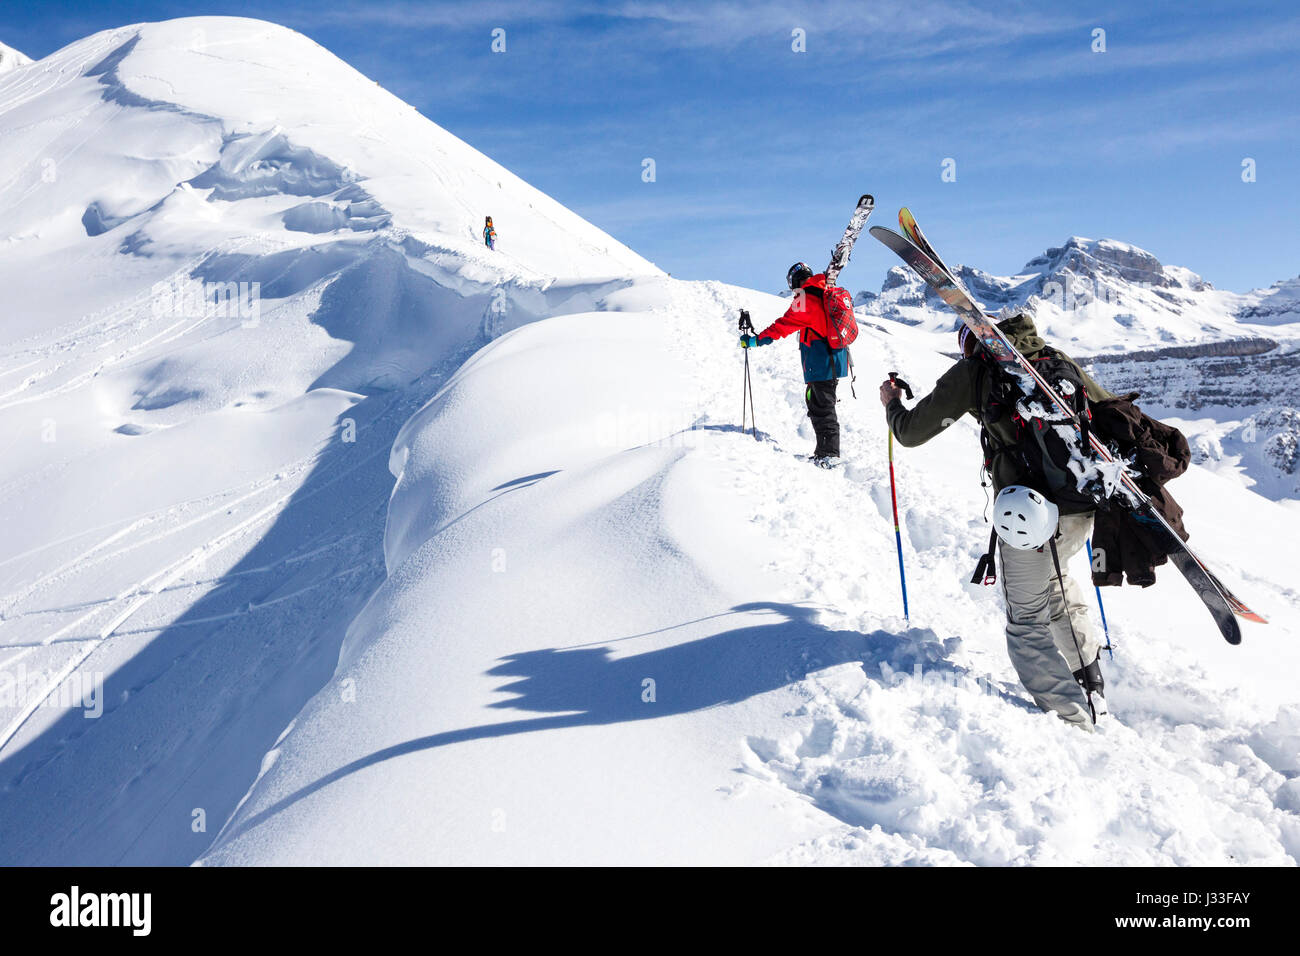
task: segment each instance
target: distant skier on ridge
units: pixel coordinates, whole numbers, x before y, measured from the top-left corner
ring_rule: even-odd
[[[1059,513],[1055,542],[1063,577],[1059,583],[1053,557],[1047,546],[1024,550],[1002,543],[1002,586],[1006,602],[1006,634],[1009,655],[1022,683],[1042,710],[1056,712],[1064,721],[1091,730],[1094,719],[1087,706],[1089,695],[1098,714],[1106,712],[1103,680],[1099,660],[1102,647],[1090,621],[1084,592],[1065,570],[1069,560],[1083,548],[1093,525],[1092,503],[1058,501],[1050,509]],[[933,391],[909,410],[902,404],[902,388],[888,379],[881,384],[879,395],[891,430],[901,445],[912,447],[928,442],[968,412],[980,422],[987,469],[996,493],[1011,487],[1040,485],[1040,476],[1032,474],[1018,447],[1024,442],[1016,410],[999,391],[1000,371],[982,357],[983,347],[965,324],[958,332],[963,357],[939,378]],[[1096,403],[1115,398],[1067,356],[1046,346],[1029,315],[1021,313],[1000,322],[998,326],[1027,359],[1060,363],[1080,380],[1090,402]],[[1046,520],[1046,512],[1025,514],[1028,521]]]
[[[825,302],[827,276],[823,273],[815,274],[807,264],[797,261],[787,272],[787,284],[794,293],[794,302],[783,315],[757,335],[741,335],[740,344],[743,348],[762,346],[799,331],[800,354],[804,377],[807,412],[816,436],[816,444],[812,458],[820,467],[834,467],[840,457],[840,434],[836,409],[838,380],[849,375],[849,352],[847,347],[833,349],[828,342],[828,317]]]
[[[496,238],[497,234],[493,224],[493,220],[491,216],[486,216],[485,225],[483,232],[483,236],[485,244],[488,248],[494,250]]]

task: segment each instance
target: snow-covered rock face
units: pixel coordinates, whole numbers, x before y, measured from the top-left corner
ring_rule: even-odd
[[[1169,270],[1152,254],[1129,244],[1107,239],[1099,240],[1071,237],[1061,248],[1049,248],[1045,254],[1030,260],[1022,272],[1042,274],[1044,282],[1062,278],[1067,274],[1097,280],[1106,279],[1162,288],[1187,287],[1199,292],[1212,287],[1189,270]]]
[[[1251,293],[1236,313],[1238,320],[1243,323],[1262,326],[1278,326],[1300,323],[1300,277],[1277,282],[1269,288]]]
[[[1138,390],[1151,413],[1176,418],[1192,440],[1202,463],[1237,475],[1269,498],[1300,498],[1300,489],[1287,451],[1297,439],[1292,416],[1300,406],[1300,278],[1279,282],[1268,289],[1239,294],[1217,290],[1189,268],[1165,265],[1147,251],[1119,241],[1074,238],[1031,259],[1017,276],[998,276],[963,265],[954,267],[963,283],[987,310],[1000,314],[1028,310],[1049,343],[1079,358],[1095,358],[1094,374],[1114,391]],[[902,322],[936,333],[948,333],[959,325],[954,312],[918,277],[903,266],[890,269],[878,296],[857,298],[862,313]],[[936,347],[954,350],[952,339],[936,338]]]
[[[1242,481],[1268,499],[1300,500],[1300,480],[1295,449],[1300,441],[1300,352],[1295,343],[1282,342],[1255,353],[1234,354],[1209,345],[1195,351],[1206,353],[1181,356],[1153,353],[1092,363],[1092,373],[1115,391],[1139,390],[1143,408],[1154,415],[1175,424],[1188,435],[1196,462]]]
[[[1055,343],[1079,354],[1119,354],[1137,350],[1191,345],[1260,336],[1259,324],[1282,326],[1281,334],[1300,338],[1300,315],[1295,313],[1298,281],[1243,295],[1219,291],[1190,269],[1162,264],[1156,256],[1133,245],[1109,239],[1095,240],[1071,237],[1067,242],[1029,260],[1019,274],[1000,277],[966,265],[954,265],[959,277],[980,303],[991,312],[1025,309],[1033,313],[1040,328]],[[936,330],[953,328],[952,313],[920,279],[906,269],[890,269],[879,297],[867,306],[869,312]]]

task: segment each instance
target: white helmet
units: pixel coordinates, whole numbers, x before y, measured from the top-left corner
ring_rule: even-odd
[[[1053,538],[1057,530],[1059,515],[1058,506],[1034,489],[1019,485],[1009,485],[1000,491],[995,501],[993,521],[997,535],[1006,544],[1019,550],[1036,550]]]

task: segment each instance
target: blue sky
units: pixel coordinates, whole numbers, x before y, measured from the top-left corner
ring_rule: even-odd
[[[1241,291],[1300,274],[1300,70],[1300,7],[1284,3],[969,3],[951,0],[893,2],[597,3],[551,0],[211,2],[0,0],[0,40],[37,57],[107,26],[190,15],[225,14],[268,17],[304,32],[453,132],[681,278],[717,278],[756,288],[777,289],[796,258],[822,264],[860,192],[877,196],[876,221],[891,224],[898,205],[910,205],[945,258],[1004,274],[1071,235],[1124,239],[1201,273],[1218,287]],[[892,257],[868,239],[842,278],[853,289],[878,287]],[[506,30],[506,53],[491,53],[491,30]],[[1257,182],[1242,182],[1242,160],[1256,161]],[[806,30],[806,53],[792,51],[793,29]],[[656,160],[656,182],[641,181],[645,157]],[[955,160],[956,181],[941,181],[944,160]],[[1097,28],[1105,30],[1106,52],[1092,52]]]

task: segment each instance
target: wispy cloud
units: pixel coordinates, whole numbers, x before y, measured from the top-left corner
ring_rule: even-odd
[[[878,49],[882,57],[912,55],[917,41],[925,40],[932,50],[971,49],[1066,31],[1086,22],[1076,14],[1038,12],[1015,2],[981,4],[948,0],[896,0],[868,3],[857,0],[810,0],[794,3],[777,0],[672,3],[643,0],[597,3],[580,0],[486,0],[448,3],[389,0],[384,1],[281,5],[276,13],[288,21],[332,25],[410,29],[488,30],[492,28],[539,24],[580,29],[586,37],[604,32],[653,38],[659,52],[665,43],[684,48],[730,48],[762,37],[788,47],[792,29],[806,30],[813,44],[836,49],[868,47],[884,36],[889,42]]]

